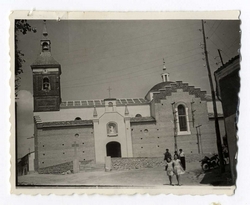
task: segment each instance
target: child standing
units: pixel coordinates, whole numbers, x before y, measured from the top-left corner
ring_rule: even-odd
[[[172,183],[172,176],[174,175],[173,168],[173,161],[169,158],[168,157],[166,161],[167,161],[166,169],[165,169],[168,176],[169,177],[170,185],[174,186]]]
[[[179,183],[176,185],[180,186],[181,185],[180,182],[180,175],[184,174],[185,172],[181,165],[181,161],[179,160],[177,155],[174,155],[173,165],[174,169],[174,171],[173,171],[176,176],[177,182]]]

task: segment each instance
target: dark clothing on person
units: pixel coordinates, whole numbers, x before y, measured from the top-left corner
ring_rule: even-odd
[[[167,158],[172,159],[172,157],[170,153],[169,152],[165,152],[164,155],[164,160],[165,160],[169,159]]]
[[[183,169],[186,170],[185,154],[184,153],[181,149],[179,156]]]
[[[186,170],[186,168],[185,157],[180,157],[180,159],[183,169]]]
[[[179,160],[180,158],[180,157],[177,152],[176,150],[174,153],[174,155],[176,155]]]

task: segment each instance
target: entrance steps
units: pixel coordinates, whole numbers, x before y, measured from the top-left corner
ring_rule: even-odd
[[[80,172],[89,172],[98,171],[102,171],[106,170],[104,168],[104,164],[94,164],[96,163],[92,160],[88,160],[90,161],[83,161],[79,162],[79,166]]]

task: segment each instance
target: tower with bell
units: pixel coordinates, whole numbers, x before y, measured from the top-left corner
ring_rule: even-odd
[[[169,81],[169,77],[171,75],[167,72],[166,71],[166,67],[164,57],[163,60],[163,73],[161,75],[163,83],[164,82],[168,82]]]
[[[52,57],[51,52],[51,42],[48,38],[48,33],[46,27],[46,21],[44,21],[43,37],[40,41],[41,52],[35,61],[31,66],[32,71],[33,75],[33,88],[34,108],[34,112],[53,111],[59,111],[60,109],[61,98],[60,85],[61,65]]]

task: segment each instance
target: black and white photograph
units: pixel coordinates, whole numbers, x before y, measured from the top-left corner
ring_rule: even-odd
[[[240,90],[240,45],[241,41],[240,20],[211,19],[179,20],[168,19],[148,20],[102,20],[54,20],[42,19],[14,19],[14,32],[15,84],[13,88],[15,93],[15,144],[10,145],[15,147],[15,185],[16,189],[49,188],[57,187],[64,188],[100,189],[119,188],[131,189],[136,188],[174,190],[191,189],[196,186],[198,189],[235,187],[237,180],[237,129],[239,102],[238,94]]]

